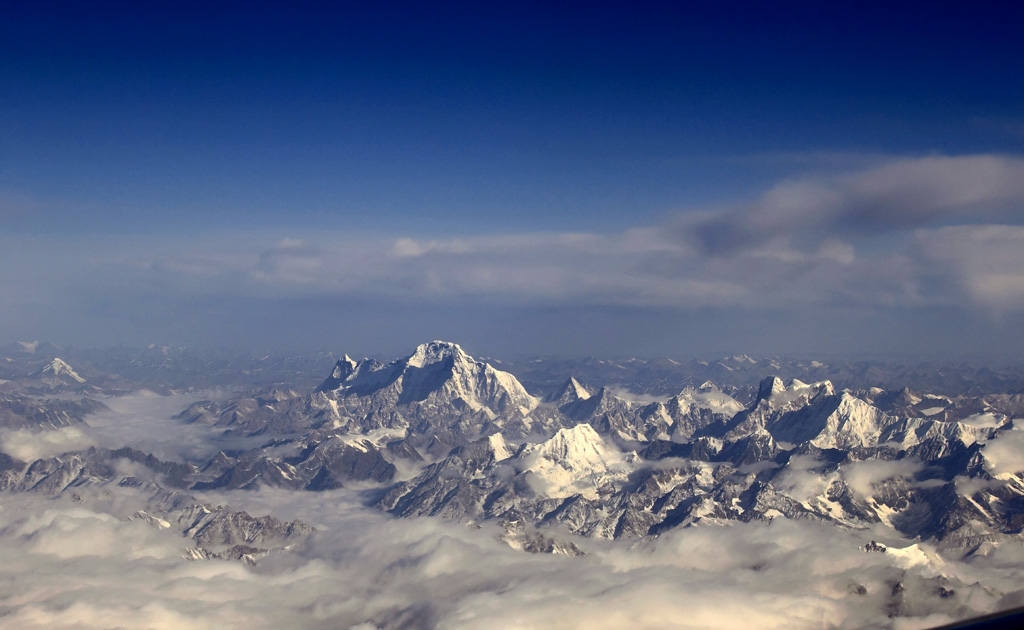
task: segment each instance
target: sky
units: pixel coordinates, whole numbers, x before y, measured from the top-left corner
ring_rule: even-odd
[[[860,3],[550,3],[81,3],[39,2],[5,8],[0,37],[0,326],[7,341],[41,339],[78,346],[153,343],[281,351],[317,350],[392,356],[435,337],[460,342],[472,353],[498,355],[694,356],[723,353],[1015,359],[1024,346],[1024,136],[1024,43],[1010,2],[920,8]]]

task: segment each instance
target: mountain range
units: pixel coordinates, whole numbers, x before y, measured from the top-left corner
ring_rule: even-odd
[[[982,553],[1006,540],[1020,539],[1024,518],[1024,478],[1014,457],[1022,443],[1014,418],[1024,406],[1021,393],[944,395],[899,388],[838,389],[828,380],[810,383],[767,375],[745,404],[708,381],[667,396],[640,395],[607,385],[593,388],[570,374],[551,391],[530,393],[512,374],[469,356],[458,344],[436,341],[420,345],[408,356],[388,362],[340,358],[320,385],[307,390],[271,387],[192,404],[177,416],[180,423],[210,426],[225,436],[259,442],[255,447],[223,451],[203,462],[166,462],[144,453],[96,449],[24,463],[7,457],[4,488],[59,494],[87,484],[126,483],[109,461],[126,457],[160,475],[149,482],[175,493],[278,487],[299,491],[319,491],[347,486],[365,489],[367,503],[400,517],[435,516],[471,523],[497,522],[520,547],[576,553],[573,537],[608,539],[654,537],[669,529],[741,521],[810,519],[868,533],[880,525],[961,556]],[[69,401],[31,399],[40,409],[22,411],[20,427],[37,417],[39,430],[81,421],[96,402],[82,402],[76,420],[65,409]],[[35,375],[67,379],[69,388],[83,385],[69,364],[54,358]],[[155,518],[184,523],[175,511],[163,498],[142,510]],[[223,544],[251,544],[254,540],[234,537]],[[17,409],[10,394],[3,404]]]
[[[726,529],[757,537],[827,530],[864,561],[834,597],[869,599],[888,616],[960,618],[1015,604],[1013,591],[969,578],[978,566],[1002,566],[1024,542],[1024,393],[1017,368],[935,368],[732,357],[715,362],[660,360],[505,361],[473,357],[455,343],[434,340],[390,361],[324,353],[304,358],[257,357],[162,348],[79,351],[38,342],[0,348],[0,504],[13,506],[52,501],[181,536],[180,557],[198,562],[224,560],[279,568],[320,549],[331,526],[279,506],[339,499],[380,520],[421,530],[424,518],[465,524],[459,531],[479,530],[513,550],[603,561],[607,549],[642,549]],[[260,507],[271,496],[276,507]]]

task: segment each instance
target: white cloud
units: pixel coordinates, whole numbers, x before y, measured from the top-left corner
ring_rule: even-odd
[[[389,243],[351,242],[327,238],[311,253],[285,259],[275,251],[272,266],[265,263],[272,256],[266,252],[260,256],[264,264],[247,276],[248,291],[263,294],[352,294],[388,296],[410,301],[483,300],[492,303],[553,305],[572,304],[682,307],[687,308],[742,305],[755,308],[833,302],[849,298],[868,303],[904,303],[912,296],[910,270],[898,260],[877,256],[860,261],[852,244],[830,238],[808,255],[777,239],[730,260],[707,259],[663,229],[637,228],[614,234],[525,234],[465,237],[446,241],[402,238]],[[235,282],[235,274],[226,271],[225,281]],[[246,290],[236,283],[230,291]]]
[[[114,449],[129,446],[166,460],[200,462],[224,449],[251,448],[265,442],[260,437],[248,438],[227,438],[222,436],[223,429],[202,424],[185,424],[174,416],[198,400],[217,400],[227,395],[225,391],[215,390],[165,396],[143,390],[130,394],[105,400],[108,409],[86,416],[87,427],[81,429],[89,444]]]
[[[842,476],[852,490],[862,497],[867,497],[874,494],[873,485],[877,483],[894,477],[911,479],[923,466],[921,462],[909,459],[895,461],[879,460],[866,460],[844,465],[842,469]]]
[[[954,157],[943,156],[898,160],[850,177],[846,181],[856,200],[846,211],[851,219],[869,218],[885,225],[915,225],[938,217],[986,212],[1004,209],[1003,203],[1019,204],[1024,198],[1024,160],[1012,157],[993,155],[974,155]]]
[[[918,231],[916,237],[926,259],[947,269],[949,276],[961,286],[968,296],[977,302],[994,309],[1007,310],[1018,310],[1024,308],[1024,226],[1008,225],[970,225]]]
[[[839,475],[835,472],[824,474],[820,471],[823,464],[812,455],[796,455],[791,458],[785,470],[773,481],[773,485],[781,492],[800,502],[810,502],[819,497],[823,496],[830,485]]]
[[[1024,200],[1024,159],[993,154],[952,157],[943,156],[892,160],[869,169],[842,174],[812,176],[780,182],[753,201],[722,212],[680,217],[678,229],[681,236],[710,254],[731,256],[783,236],[795,237],[805,246],[846,234],[878,234],[929,226],[951,218],[981,220],[1018,215]]]
[[[591,307],[698,310],[740,307],[755,322],[759,313],[806,313],[850,306],[898,316],[901,309],[936,305],[1014,313],[1024,311],[1024,251],[1019,209],[1024,203],[1024,159],[982,155],[892,160],[845,173],[807,176],[779,182],[753,201],[724,210],[689,212],[660,225],[628,227],[614,232],[515,233],[370,235],[340,232],[313,232],[205,234],[197,238],[110,236],[86,240],[36,237],[0,238],[0,277],[8,306],[0,324],[17,324],[29,334],[43,334],[41,321],[63,312],[80,312],[84,327],[92,318],[134,312],[144,303],[190,312],[184,303],[335,299],[355,308],[369,302],[398,304],[397,309],[439,305],[456,313],[464,306],[548,308]],[[207,315],[195,308],[197,321]]]
[[[671,396],[659,396],[643,393],[634,392],[623,386],[622,385],[607,385],[607,389],[610,394],[616,397],[629,402],[645,405],[657,402],[667,402]]]
[[[982,449],[986,469],[993,475],[1011,475],[1017,473],[1024,472],[1024,430],[1015,428],[998,432],[995,438],[987,442]]]
[[[933,622],[951,621],[950,614],[982,613],[994,606],[999,594],[1017,589],[1023,574],[1020,565],[942,565],[950,577],[968,577],[955,603],[937,598],[923,578],[931,570],[921,566],[903,572],[887,554],[866,554],[856,548],[878,532],[843,531],[826,524],[784,520],[681,529],[644,541],[578,541],[590,554],[580,558],[526,554],[504,546],[489,525],[478,529],[430,518],[396,519],[363,506],[358,492],[345,490],[311,493],[270,490],[208,494],[209,501],[286,519],[301,518],[321,530],[291,551],[271,554],[256,569],[231,561],[186,561],[179,556],[188,541],[176,533],[109,516],[98,505],[121,518],[135,507],[130,489],[110,488],[81,504],[24,495],[9,496],[0,510],[0,579],[11,587],[4,601],[4,622],[12,627],[57,627],[106,628],[132,618],[133,624],[157,628],[324,628],[328,627],[481,629],[486,628],[663,628],[667,627],[732,628],[740,624],[767,628],[870,627],[884,620],[894,578],[906,584],[905,598],[916,600],[915,610]],[[851,595],[850,584],[864,585],[867,595]],[[890,532],[886,543],[909,545]],[[967,586],[981,578],[989,590]]]
[[[37,459],[50,457],[70,451],[84,449],[96,443],[82,428],[75,426],[70,426],[41,432],[24,429],[0,431],[0,450],[16,458],[26,462],[31,462]]]

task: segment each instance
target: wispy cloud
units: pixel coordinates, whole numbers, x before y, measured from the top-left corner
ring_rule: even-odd
[[[447,241],[404,238],[367,240],[337,234],[306,238],[303,245],[273,245],[262,249],[219,242],[153,251],[128,243],[111,246],[119,252],[117,260],[106,259],[102,252],[93,252],[89,261],[48,280],[53,284],[102,284],[112,291],[159,292],[172,295],[250,296],[270,299],[309,295],[385,296],[406,302],[483,301],[499,304],[665,306],[691,308],[740,305],[758,307],[836,301],[850,295],[872,302],[892,303],[908,300],[911,269],[898,257],[889,256],[860,260],[851,245],[837,240],[823,241],[814,252],[801,252],[782,242],[772,242],[725,260],[701,255],[658,228],[638,228],[615,234],[525,234],[464,237]],[[38,284],[26,290],[40,291]]]
[[[1017,216],[1024,201],[1024,159],[996,155],[976,155],[957,157],[934,157],[893,160],[866,170],[789,179],[775,185],[752,201],[724,211],[680,218],[678,230],[682,238],[708,254],[726,256],[764,245],[776,239],[786,238],[803,248],[829,238],[849,238],[933,226],[945,220],[956,219],[972,222],[989,222]]]
[[[995,155],[893,159],[850,170],[788,179],[771,187],[753,201],[726,209],[687,212],[658,225],[641,225],[618,231],[420,235],[414,233],[370,236],[352,233],[296,231],[206,234],[195,238],[110,236],[87,239],[31,237],[1,239],[0,269],[10,321],[44,321],[59,312],[134,310],[137,304],[240,300],[252,303],[326,298],[354,306],[372,301],[410,310],[422,305],[455,309],[471,306],[538,308],[740,309],[744,312],[807,313],[817,309],[865,308],[891,313],[898,309],[940,306],[976,315],[1024,312],[1021,209],[1024,205],[1024,159]]]
[[[999,311],[1024,310],[1024,226],[1012,225],[968,225],[918,231],[916,237],[925,259],[938,266],[940,271],[954,284],[962,289],[968,300]]]
[[[96,442],[80,427],[70,426],[58,429],[40,432],[27,429],[9,430],[0,430],[0,451],[7,453],[25,462],[30,462],[36,459],[54,456],[65,452],[84,449]]]
[[[986,155],[896,160],[864,171],[781,182],[752,202],[724,212],[689,213],[661,226],[635,228],[616,233],[532,233],[465,236],[450,239],[407,236],[368,239],[346,234],[302,234],[302,238],[288,237],[261,249],[248,241],[207,239],[191,246],[135,252],[136,282],[189,291],[268,296],[343,294],[388,296],[407,301],[482,300],[494,303],[639,305],[691,308],[733,306],[768,308],[844,303],[890,306],[951,302],[949,287],[966,283],[969,297],[988,305],[998,298],[1002,308],[1019,308],[1024,287],[1019,275],[1019,228],[985,227],[985,221],[1009,217],[1024,201],[1024,160]],[[949,283],[933,282],[938,272],[948,273]],[[954,219],[969,226],[943,227],[943,222]],[[124,256],[107,267],[125,266]]]

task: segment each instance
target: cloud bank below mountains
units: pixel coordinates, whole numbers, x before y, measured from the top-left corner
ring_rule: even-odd
[[[284,518],[302,517],[320,530],[292,551],[271,554],[255,569],[230,560],[187,561],[180,556],[187,540],[139,521],[125,521],[94,505],[15,496],[0,513],[0,578],[13,589],[0,603],[3,622],[19,628],[79,627],[84,629],[109,627],[131,619],[138,627],[199,629],[223,627],[277,628],[444,629],[525,628],[731,628],[741,623],[766,628],[874,627],[894,608],[894,584],[902,583],[901,611],[914,617],[895,620],[896,628],[929,627],[1005,605],[1020,588],[1022,548],[1008,544],[994,556],[967,563],[906,565],[897,555],[859,552],[869,532],[842,532],[816,523],[784,521],[678,530],[637,545],[590,541],[591,555],[578,558],[528,554],[507,548],[489,527],[479,530],[430,518],[395,519],[360,506],[355,492],[297,493],[263,490],[215,495],[208,499]],[[949,575],[968,607],[948,605],[934,594],[937,574]],[[128,498],[107,494],[111,506],[132,504]],[[967,586],[982,577],[988,587]]]
[[[843,530],[816,521],[783,519],[674,529],[650,539],[609,541],[572,538],[588,555],[575,558],[520,552],[497,539],[501,531],[491,523],[478,528],[434,518],[399,519],[366,506],[358,487],[320,492],[273,489],[197,493],[201,501],[285,520],[300,519],[318,530],[286,551],[274,551],[253,568],[238,561],[183,559],[183,551],[193,543],[176,532],[127,518],[145,507],[147,495],[132,487],[82,485],[73,498],[11,493],[0,508],[0,581],[11,586],[0,600],[0,627],[102,629],[130,622],[136,627],[203,630],[223,627],[388,630],[489,630],[493,628],[596,629],[733,628],[740,624],[766,628],[875,627],[894,612],[893,628],[925,628],[1024,602],[1024,545],[1008,540],[990,554],[958,562],[941,559],[928,547],[909,553],[866,553],[858,548],[872,538],[899,549],[913,543],[880,524],[872,530]],[[151,448],[170,460],[200,461],[225,444],[213,427],[185,425],[172,417],[196,395],[156,396],[143,392],[107,402],[112,410],[89,415],[90,426],[35,442],[6,435],[3,444],[20,446],[24,456],[92,446]],[[915,473],[915,463],[864,461],[844,473],[856,492],[885,477]],[[823,481],[818,473],[796,469],[790,483],[817,494]],[[117,465],[122,474],[154,479],[154,472],[123,460]],[[1015,459],[1011,451],[990,454],[996,470]],[[938,597],[938,587],[957,590],[956,598]]]

